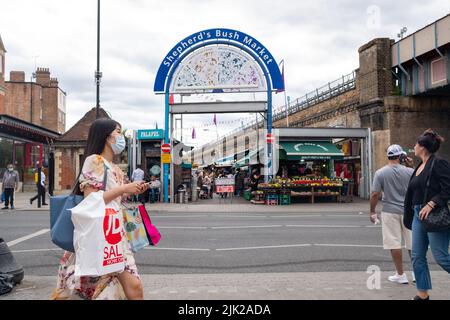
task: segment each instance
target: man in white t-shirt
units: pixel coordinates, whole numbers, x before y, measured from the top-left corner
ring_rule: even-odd
[[[412,240],[412,236],[411,231],[406,228],[403,223],[404,202],[409,182],[414,170],[401,164],[404,160],[412,164],[412,160],[406,156],[406,152],[398,145],[391,145],[387,150],[388,164],[376,172],[374,177],[370,201],[370,220],[374,223],[378,223],[378,216],[375,210],[380,196],[382,195],[383,208],[381,214],[381,223],[384,249],[391,251],[392,258],[397,272],[394,276],[391,276],[387,279],[392,282],[404,284],[408,284],[408,276],[403,272],[402,245],[402,238],[404,239],[405,245],[411,258]],[[414,272],[411,276],[415,282]]]

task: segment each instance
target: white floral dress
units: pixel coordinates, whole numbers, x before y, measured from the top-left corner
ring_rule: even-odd
[[[57,279],[57,286],[50,298],[55,300],[66,299],[109,300],[122,300],[126,299],[123,289],[117,277],[118,273],[114,273],[98,277],[75,277],[75,253],[65,251],[61,259]],[[105,192],[123,184],[124,178],[123,172],[116,165],[112,164],[99,155],[91,155],[85,160],[80,177],[80,190],[83,192],[87,186],[99,189],[103,189],[104,172],[105,166],[108,168]],[[123,230],[122,237],[124,251],[125,271],[140,279],[133,255],[130,248],[125,231]],[[114,202],[124,209],[121,205],[121,198],[117,198]]]

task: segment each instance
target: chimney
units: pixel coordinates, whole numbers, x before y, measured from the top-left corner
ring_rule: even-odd
[[[58,85],[58,79],[56,78],[50,78],[50,81],[49,86],[52,87],[56,87],[57,89]]]
[[[10,81],[13,82],[25,82],[25,72],[23,71],[11,71],[10,74]]]
[[[41,85],[44,86],[48,86],[50,83],[50,72],[48,68],[37,68],[36,73],[36,83]]]

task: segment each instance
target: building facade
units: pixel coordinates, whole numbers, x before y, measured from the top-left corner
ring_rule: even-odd
[[[66,111],[65,102],[66,93],[58,87],[58,79],[50,78],[50,69],[38,68],[34,74],[36,80],[33,83],[33,77],[27,82],[23,71],[11,71],[9,81],[6,81],[5,69],[6,63],[6,50],[0,35],[0,173],[0,178],[2,177],[7,165],[13,163],[19,173],[23,191],[34,191],[36,188],[34,176],[34,171],[37,164],[45,166],[44,170],[48,178],[47,182],[51,192],[53,185],[53,143],[65,130],[65,115]]]

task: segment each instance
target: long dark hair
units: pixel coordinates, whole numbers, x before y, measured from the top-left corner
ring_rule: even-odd
[[[94,121],[91,125],[88,136],[85,151],[82,162],[80,165],[80,172],[78,176],[79,177],[81,173],[84,163],[85,159],[91,155],[96,154],[101,154],[105,147],[107,138],[109,137],[114,130],[116,130],[117,126],[121,127],[120,123],[116,121],[109,118],[101,118]],[[79,185],[78,181],[75,190],[75,194],[82,194]]]

